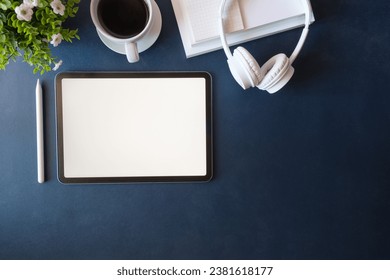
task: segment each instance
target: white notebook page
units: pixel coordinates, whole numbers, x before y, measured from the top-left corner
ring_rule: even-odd
[[[218,24],[220,16],[220,6],[221,0],[183,0],[184,4],[184,11],[191,27],[192,43],[194,44],[212,38],[217,37],[219,33]],[[224,24],[225,29],[228,33],[236,31],[243,30],[244,26],[239,4],[238,0],[227,0],[225,7],[224,16],[225,19]]]

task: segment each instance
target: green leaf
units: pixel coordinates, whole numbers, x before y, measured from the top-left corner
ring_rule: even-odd
[[[22,56],[25,63],[33,66],[33,73],[44,73],[52,70],[52,63],[58,59],[53,57],[51,50],[52,46],[49,43],[53,34],[62,33],[64,41],[72,42],[72,38],[80,39],[77,29],[63,29],[63,24],[67,18],[75,16],[80,8],[75,6],[80,0],[61,0],[66,8],[64,16],[55,15],[50,5],[51,0],[40,0],[38,7],[34,7],[34,12],[33,19],[28,22],[22,20],[18,20],[14,9],[21,4],[24,0],[0,0],[0,69],[5,69],[10,60],[15,60],[18,56]]]

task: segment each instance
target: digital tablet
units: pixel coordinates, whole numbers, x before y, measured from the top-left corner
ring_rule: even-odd
[[[68,72],[58,74],[55,81],[56,85],[57,150],[58,158],[58,180],[63,183],[120,183],[143,182],[186,182],[209,181],[212,177],[212,98],[211,75],[205,72],[172,72],[102,73]]]

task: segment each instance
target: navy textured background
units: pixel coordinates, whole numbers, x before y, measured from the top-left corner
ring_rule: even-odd
[[[141,55],[140,63],[129,65],[124,57],[108,50],[99,40],[89,15],[89,1],[83,0],[78,15],[67,24],[78,28],[82,40],[69,44],[65,42],[53,50],[64,62],[60,71],[84,70],[153,71],[203,70],[212,73],[214,93],[214,178],[209,184],[173,184],[64,186],[56,178],[54,74],[33,75],[30,67],[19,60],[0,73],[0,259],[390,259],[390,253],[390,102],[389,1],[376,1],[312,0],[316,21],[312,26],[304,49],[295,63],[296,75],[281,92],[272,96],[254,89],[243,92],[230,76],[223,52],[219,51],[186,60],[170,0],[157,0],[163,16],[163,28],[157,43]],[[46,161],[47,183],[36,184],[35,103],[34,88],[38,77],[44,82]],[[291,53],[302,30],[294,30],[243,45],[262,63],[278,52]]]

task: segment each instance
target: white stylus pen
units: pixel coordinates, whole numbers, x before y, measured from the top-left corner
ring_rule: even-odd
[[[43,124],[43,108],[42,87],[41,87],[39,79],[37,80],[36,91],[36,118],[37,140],[37,169],[38,181],[39,183],[43,183],[45,179],[44,176],[44,147]]]

